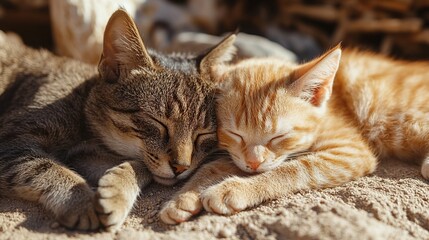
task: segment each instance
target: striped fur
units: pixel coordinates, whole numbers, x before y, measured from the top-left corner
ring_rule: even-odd
[[[131,18],[121,9],[113,14],[106,27],[103,52],[97,73],[96,67],[54,56],[46,51],[34,50],[0,36],[0,194],[40,202],[60,223],[69,228],[86,230],[97,229],[100,225],[111,232],[121,227],[142,188],[153,180],[168,186],[188,177],[216,147],[215,86],[209,76],[202,76],[199,72],[207,72],[212,65],[222,61],[224,53],[227,57],[232,47],[233,34],[201,56],[168,56],[146,49]],[[95,193],[90,187],[96,187]]]
[[[217,76],[222,85],[217,104],[219,145],[229,152],[236,168],[226,158],[206,167],[206,173],[198,173],[183,187],[189,191],[180,193],[166,205],[160,218],[171,225],[183,221],[203,209],[220,214],[232,214],[270,199],[303,189],[333,187],[373,172],[379,159],[395,158],[422,163],[421,171],[424,178],[429,179],[429,109],[427,93],[429,89],[429,64],[397,61],[369,53],[350,50],[342,51],[337,47],[319,58],[302,65],[295,65],[276,59],[249,59],[232,66],[222,66],[217,69]],[[207,172],[213,172],[213,181],[196,186],[202,179],[207,177]],[[219,170],[222,166],[225,179],[219,182]],[[192,209],[192,214],[185,210]]]

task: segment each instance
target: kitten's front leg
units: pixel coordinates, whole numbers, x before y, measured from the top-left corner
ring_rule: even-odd
[[[150,183],[152,176],[142,161],[128,161],[106,171],[105,175],[99,180],[96,196],[96,210],[99,216],[100,221],[107,231],[115,231],[120,228],[128,215],[141,189]]]
[[[295,160],[287,161],[277,168],[273,170],[247,177],[231,177],[226,179],[222,182],[207,189],[201,195],[203,206],[207,211],[219,214],[229,215],[257,205],[265,201],[275,199],[294,192],[304,189],[330,187],[337,186],[367,174],[374,171],[377,162],[375,157],[371,152],[368,147],[356,148],[351,145],[344,145],[302,156]]]
[[[226,177],[232,175],[240,175],[245,174],[239,168],[235,166],[229,158],[224,158],[209,163],[203,166],[199,169],[197,171],[184,186],[181,190],[176,193],[171,200],[165,203],[160,213],[160,218],[164,223],[171,224],[177,224],[185,221],[197,214],[202,210],[202,204],[200,200],[200,195],[206,188],[219,182]]]
[[[248,178],[233,177],[229,177],[222,182],[207,189],[201,195],[201,200],[206,211],[224,215],[230,215],[241,211],[245,209],[258,203],[255,198],[252,185]]]

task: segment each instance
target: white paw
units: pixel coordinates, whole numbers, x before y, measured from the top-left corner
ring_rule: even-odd
[[[131,209],[137,195],[133,189],[128,187],[123,171],[126,171],[120,166],[114,168],[107,171],[105,175],[99,180],[96,196],[96,202],[95,207],[101,223],[107,231],[113,232],[120,229]]]
[[[193,216],[197,214],[202,210],[202,206],[201,202],[197,193],[193,192],[186,192],[188,193],[181,194],[176,197],[172,200],[168,201],[163,207],[159,214],[160,219],[167,224],[177,224],[186,221]]]
[[[424,178],[429,180],[429,159],[426,159],[423,163],[421,169],[421,173]]]
[[[201,195],[201,200],[206,211],[218,214],[226,215],[230,215],[241,211],[251,206],[251,200],[248,191],[251,191],[248,186],[243,180],[230,178],[224,181],[205,190]]]

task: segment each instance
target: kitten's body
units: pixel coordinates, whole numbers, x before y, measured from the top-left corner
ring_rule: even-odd
[[[377,159],[395,158],[422,163],[422,176],[429,178],[429,109],[427,92],[429,92],[429,63],[415,63],[396,61],[372,54],[355,51],[345,51],[339,64],[341,50],[337,48],[307,64],[298,66],[274,59],[249,59],[232,66],[218,68],[219,78],[224,84],[218,102],[218,134],[220,146],[228,150],[237,168],[226,159],[204,167],[186,184],[182,192],[169,202],[161,213],[161,218],[168,223],[182,222],[194,214],[185,211],[191,209],[193,213],[199,212],[203,207],[208,211],[223,214],[230,214],[301,189],[330,187],[338,185],[373,172],[377,164]],[[194,184],[211,173],[213,180],[198,186]],[[255,175],[248,175],[243,172],[261,172]],[[218,180],[231,175],[222,181]]]
[[[129,212],[140,190],[152,180],[169,185],[189,176],[216,146],[214,99],[214,85],[209,78],[202,78],[200,73],[220,59],[233,41],[225,41],[199,57],[166,56],[146,50],[130,17],[120,9],[113,14],[106,27],[103,52],[98,73],[95,67],[71,60],[54,56],[46,51],[36,51],[7,39],[0,39],[0,194],[8,196],[37,201],[53,213],[65,227],[81,229],[97,229],[100,222],[107,230],[115,230],[121,226]],[[91,185],[98,188],[96,192],[92,192]]]
[[[427,94],[429,90],[429,62],[417,62],[395,61],[374,54],[355,51],[345,51],[334,83],[333,96],[330,108],[334,111],[342,111],[353,119],[349,121],[358,129],[369,143],[375,153],[381,158],[396,158],[413,161],[420,164],[429,152],[429,98]],[[425,178],[429,177],[426,171]]]

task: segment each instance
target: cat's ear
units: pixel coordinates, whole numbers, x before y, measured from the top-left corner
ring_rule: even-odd
[[[236,52],[236,48],[234,44],[236,37],[236,31],[226,37],[220,42],[216,45],[204,53],[197,57],[197,66],[201,75],[205,78],[209,77],[212,81],[218,78],[212,76],[214,75],[215,68],[220,67],[224,64],[232,60]]]
[[[126,11],[122,9],[119,9],[113,13],[106,26],[104,34],[103,46],[103,50],[99,65],[99,71],[102,77],[107,81],[114,82],[119,79],[120,73],[138,66],[149,67],[153,67],[153,62],[146,49],[142,41],[136,26],[132,18],[128,15]]]
[[[331,96],[333,83],[336,73],[338,69],[341,57],[341,49],[340,45],[338,45],[320,57],[308,63],[301,66],[293,72],[291,76],[293,81],[290,86],[290,90],[297,96],[309,102],[318,107],[324,105]]]

